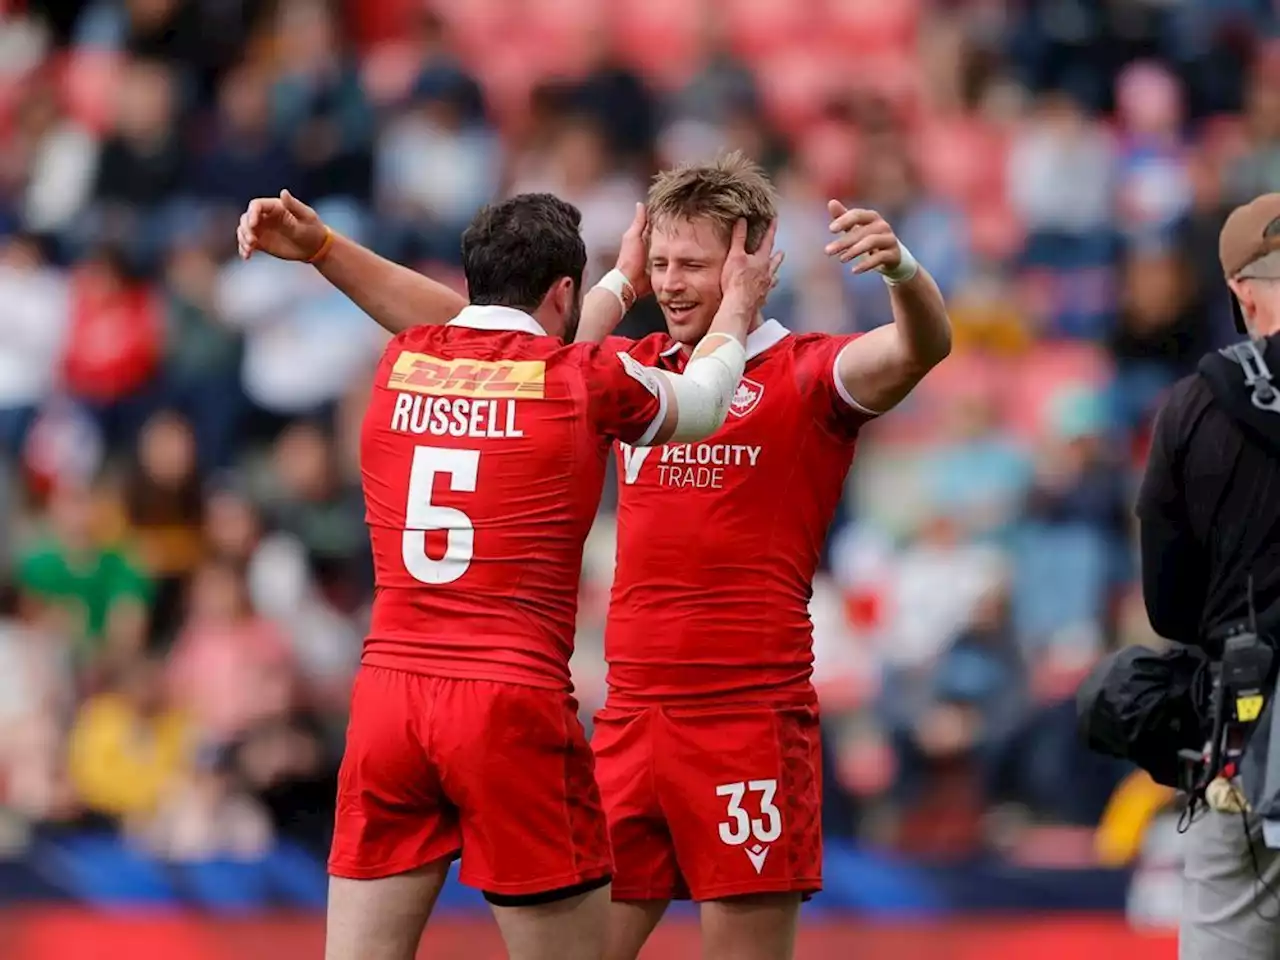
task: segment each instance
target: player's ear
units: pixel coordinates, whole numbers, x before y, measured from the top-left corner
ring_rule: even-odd
[[[557,315],[568,316],[574,312],[576,298],[578,294],[579,285],[570,277],[562,277],[555,282],[548,293],[546,302],[553,307]]]

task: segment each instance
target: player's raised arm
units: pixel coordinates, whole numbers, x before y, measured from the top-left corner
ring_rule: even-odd
[[[582,313],[575,342],[600,343],[611,334],[634,303],[650,293],[647,264],[647,213],[644,203],[637,203],[635,215],[621,241],[617,263],[584,297]]]
[[[951,348],[951,328],[944,300],[934,280],[899,241],[889,224],[876,211],[846,208],[839,201],[831,200],[828,207],[833,219],[829,229],[840,235],[826,247],[826,253],[846,263],[854,260],[853,273],[879,270],[889,285],[894,324],[881,327],[850,343],[839,355],[835,372],[844,391],[863,408],[879,413],[886,412],[904,399],[927,372],[948,356]]]
[[[468,304],[465,298],[448,287],[413,270],[390,261],[328,228],[313,209],[283,190],[278,198],[259,198],[251,201],[241,219],[236,233],[240,257],[247,259],[259,250],[282,259],[312,264],[324,277],[385,329],[395,335],[416,325],[448,323]]]
[[[757,251],[749,254],[745,248],[747,225],[745,219],[735,223],[730,249],[722,274],[723,299],[708,331],[692,354],[682,374],[643,366],[627,353],[616,354],[629,374],[660,398],[659,412],[643,435],[633,443],[639,446],[657,445],[671,441],[686,442],[708,437],[721,427],[746,365],[745,343],[748,332],[772,289],[783,255],[773,253],[776,221],[771,224]]]

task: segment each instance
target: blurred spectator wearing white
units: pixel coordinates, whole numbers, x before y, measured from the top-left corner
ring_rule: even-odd
[[[314,271],[268,257],[256,257],[248,261],[233,260],[224,267],[219,278],[216,299],[218,312],[228,323],[245,331],[245,349],[242,372],[244,391],[252,403],[276,422],[293,417],[328,412],[354,381],[376,362],[387,337],[350,301]],[[317,212],[337,231],[358,240],[363,233],[363,217],[353,205],[332,201],[316,205]]]
[[[34,241],[16,237],[0,244],[0,356],[0,458],[6,455],[16,459],[41,404],[49,397],[57,381],[57,367],[68,325],[69,293],[65,274],[46,265],[40,250]]]

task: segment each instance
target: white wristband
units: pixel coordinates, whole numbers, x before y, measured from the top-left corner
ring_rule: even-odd
[[[636,293],[630,281],[620,269],[614,268],[604,275],[595,287],[606,289],[615,296],[619,302],[625,315],[636,301]]]
[[[910,280],[919,272],[919,264],[904,243],[899,240],[900,262],[897,267],[891,269],[879,268],[883,281],[890,286],[895,286]]]

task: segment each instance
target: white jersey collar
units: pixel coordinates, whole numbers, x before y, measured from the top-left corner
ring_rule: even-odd
[[[746,355],[747,361],[753,359],[784,339],[791,331],[775,319],[769,319],[748,334],[746,341]],[[680,350],[681,344],[677,342],[663,351],[661,355],[665,357],[673,355]]]
[[[490,305],[467,305],[454,319],[449,322],[449,326],[463,327],[476,330],[522,332],[540,336],[548,335],[536,319],[522,311],[502,306]]]

